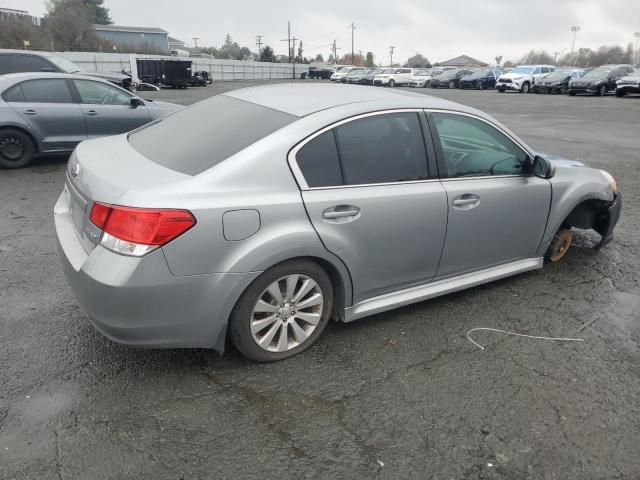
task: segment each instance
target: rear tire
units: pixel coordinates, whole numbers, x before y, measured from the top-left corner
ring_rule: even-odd
[[[0,167],[9,169],[22,168],[30,164],[34,157],[36,152],[36,146],[28,134],[16,129],[4,129],[0,131]]]
[[[521,88],[521,93],[525,94],[529,93],[530,89],[530,85],[529,82],[524,82]]]
[[[388,86],[392,88],[395,87],[395,82],[392,78],[390,81],[389,79]]]
[[[477,83],[476,88],[479,90],[483,90],[484,88],[483,83],[480,79]]]
[[[616,91],[616,97],[621,98],[625,96],[625,92],[623,91]]]
[[[503,93],[506,91],[503,89],[498,89],[499,93]]]
[[[229,335],[233,344],[243,355],[252,360],[260,362],[269,362],[281,360],[295,355],[309,348],[320,336],[328,323],[333,307],[333,288],[328,274],[315,262],[308,260],[292,260],[275,266],[263,273],[245,290],[231,313],[229,325]],[[309,312],[310,307],[302,307],[302,304],[318,293],[322,294],[319,311]],[[315,288],[304,294],[296,301],[295,296],[290,293],[304,291],[304,282],[308,279],[315,283]],[[296,317],[296,314],[309,317],[314,316],[317,320],[316,325]],[[283,298],[279,300],[269,292],[275,286]],[[289,293],[287,279],[298,277]],[[302,341],[299,336],[303,329],[307,335]],[[264,307],[260,309],[261,314],[255,309],[259,303]],[[259,346],[258,340],[269,342]],[[273,328],[272,339],[267,338]],[[275,315],[276,320],[271,319]]]

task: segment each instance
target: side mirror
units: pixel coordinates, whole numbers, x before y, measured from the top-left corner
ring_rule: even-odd
[[[555,166],[550,162],[544,158],[540,156],[535,156],[533,163],[532,170],[533,175],[541,178],[548,179],[552,178],[555,174]]]
[[[143,101],[141,99],[134,97],[132,97],[130,102],[132,108],[136,108],[139,106],[143,106],[145,105]]]

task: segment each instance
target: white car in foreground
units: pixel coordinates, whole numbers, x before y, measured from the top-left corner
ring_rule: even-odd
[[[501,93],[507,90],[516,91],[523,93],[528,93],[531,89],[537,80],[556,70],[556,67],[548,65],[522,65],[517,67],[509,73],[501,75],[496,84],[496,89]]]

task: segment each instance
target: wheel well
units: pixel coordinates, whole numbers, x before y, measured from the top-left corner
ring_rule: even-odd
[[[609,213],[607,207],[610,202],[599,200],[595,200],[586,200],[579,204],[572,210],[563,223],[563,226],[569,227],[573,227],[586,230],[591,229],[598,231],[600,225]]]
[[[34,145],[36,155],[38,152],[39,154],[39,144],[31,132],[21,127],[17,126],[9,126],[5,125],[5,126],[0,127],[0,132],[1,132],[5,130],[16,130],[21,132],[26,135],[30,138]]]

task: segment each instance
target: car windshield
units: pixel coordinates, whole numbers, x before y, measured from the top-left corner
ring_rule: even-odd
[[[391,74],[395,73],[396,70],[394,69],[386,69],[381,73],[386,74]]]
[[[567,70],[559,70],[553,72],[545,77],[545,79],[552,80],[560,80],[565,78],[571,75],[571,72]]]
[[[417,76],[427,76],[431,73],[430,72],[429,70],[417,70],[414,75]]]
[[[350,70],[349,74],[359,74],[365,72],[365,69],[361,68],[357,68]]]
[[[607,78],[611,70],[604,70],[596,69],[589,72],[582,77],[582,78],[586,80],[591,79],[602,79]]]
[[[74,63],[64,58],[57,56],[52,55],[45,57],[63,71],[67,73],[77,73],[84,71]]]
[[[510,73],[521,74],[532,74],[535,69],[534,67],[517,67]]]

